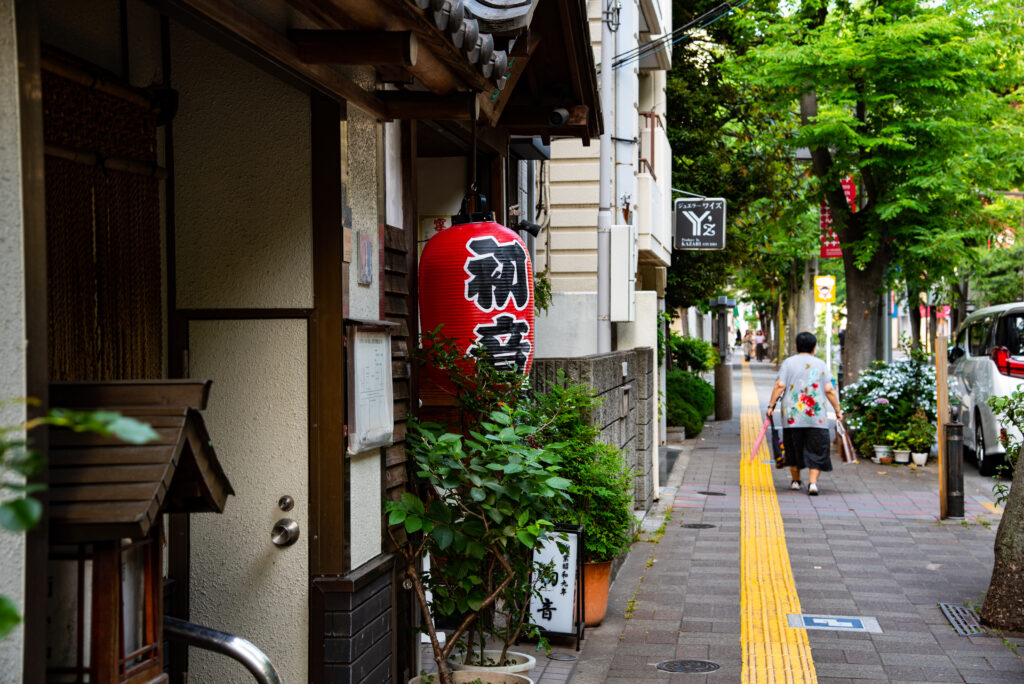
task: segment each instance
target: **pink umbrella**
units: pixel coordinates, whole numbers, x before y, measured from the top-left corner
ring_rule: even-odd
[[[749,461],[753,463],[755,456],[764,440],[767,431],[771,422],[771,418],[766,416],[764,423],[754,443],[749,455]]]

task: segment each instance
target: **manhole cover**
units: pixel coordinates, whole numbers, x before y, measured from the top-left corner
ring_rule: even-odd
[[[547,655],[547,659],[558,661],[576,661],[577,657],[570,654],[553,652]]]
[[[685,523],[680,526],[684,528],[695,529],[708,529],[716,527],[714,524],[702,523]]]
[[[705,491],[699,491],[696,493],[709,496],[725,496],[725,492]]]
[[[658,663],[657,668],[664,671],[679,673],[707,673],[712,672],[720,668],[718,664],[710,661],[700,660],[687,660],[669,660]]]
[[[957,633],[962,636],[971,636],[983,633],[975,611],[958,604],[940,602],[938,605],[949,621]]]

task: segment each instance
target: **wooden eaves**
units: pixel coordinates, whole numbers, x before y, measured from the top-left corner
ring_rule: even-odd
[[[51,405],[81,411],[112,410],[150,424],[160,437],[156,441],[142,445],[127,444],[116,438],[61,429],[50,431],[50,503],[51,541],[58,543],[83,543],[127,538],[143,539],[162,513],[223,512],[227,497],[234,492],[215,455],[212,444],[199,411],[205,408],[211,381],[193,380],[131,381],[50,383]]]

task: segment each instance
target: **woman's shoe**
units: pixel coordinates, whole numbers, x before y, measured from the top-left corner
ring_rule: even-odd
[[[802,485],[800,480],[793,480],[790,485],[790,489],[794,491],[798,491],[801,489]]]

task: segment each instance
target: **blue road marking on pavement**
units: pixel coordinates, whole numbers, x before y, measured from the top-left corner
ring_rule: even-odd
[[[787,619],[789,627],[794,628],[840,631],[849,631],[881,633],[882,631],[876,619],[872,617],[788,614]]]

